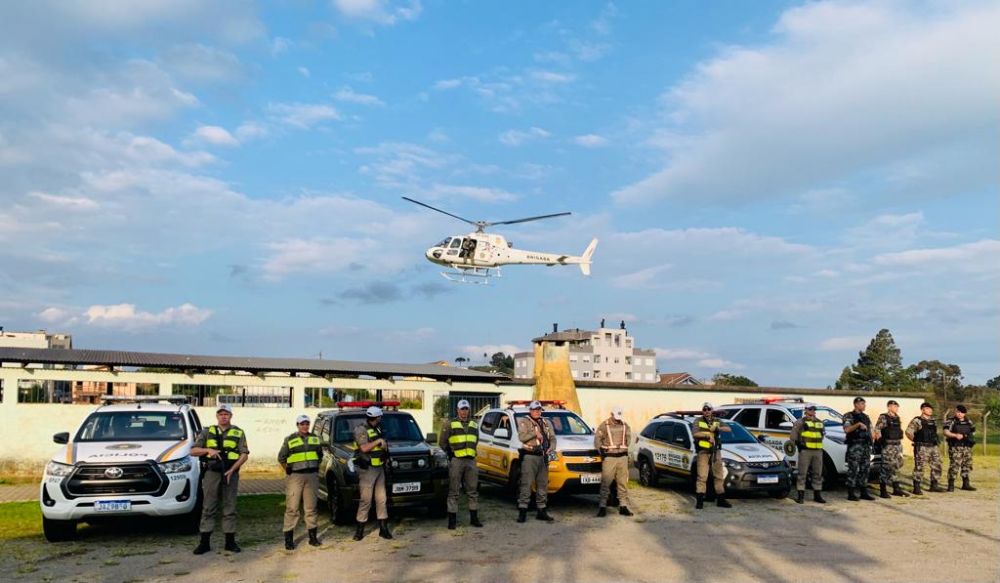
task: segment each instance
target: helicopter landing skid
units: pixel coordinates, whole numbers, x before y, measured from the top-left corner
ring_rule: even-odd
[[[494,268],[492,272],[490,268],[484,268],[474,267],[476,268],[458,269],[451,271],[440,272],[443,277],[449,281],[456,283],[460,283],[478,285],[489,285],[490,279],[501,277],[501,272],[499,268]]]

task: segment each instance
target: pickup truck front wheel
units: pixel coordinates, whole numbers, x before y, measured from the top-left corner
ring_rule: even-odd
[[[46,539],[50,542],[62,542],[72,540],[76,538],[77,530],[77,525],[76,521],[68,520],[54,520],[43,517],[43,532]]]

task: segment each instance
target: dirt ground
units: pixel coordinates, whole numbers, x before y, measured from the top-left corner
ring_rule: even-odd
[[[516,524],[514,505],[491,488],[483,488],[481,515],[486,528],[474,529],[467,525],[468,513],[459,514],[466,524],[453,531],[417,512],[393,520],[394,540],[386,542],[371,531],[361,543],[350,541],[351,527],[332,527],[324,516],[321,521],[322,548],[308,548],[300,531],[297,551],[284,551],[280,539],[281,496],[248,497],[240,528],[241,555],[214,551],[198,558],[190,554],[197,537],[165,534],[155,523],[82,528],[79,542],[48,544],[38,535],[4,540],[0,566],[7,579],[39,581],[364,581],[535,582],[543,578],[549,581],[674,581],[711,580],[786,582],[811,581],[1000,581],[1000,529],[997,458],[988,459],[976,473],[978,491],[864,502],[846,502],[843,487],[828,493],[826,506],[760,497],[737,498],[731,511],[711,506],[696,512],[691,494],[682,487],[632,488],[634,519],[611,513],[604,519],[595,518],[596,498],[583,496],[558,499],[551,507],[557,522],[548,524],[530,518],[527,524]],[[222,547],[221,535],[216,535],[215,549]]]

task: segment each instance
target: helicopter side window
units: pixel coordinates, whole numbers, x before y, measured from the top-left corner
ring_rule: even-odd
[[[461,246],[462,240],[462,238],[458,237],[456,237],[451,239],[450,249],[457,249]]]

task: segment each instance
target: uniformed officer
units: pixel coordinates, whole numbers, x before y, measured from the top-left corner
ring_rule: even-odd
[[[867,485],[871,459],[872,445],[871,420],[864,412],[867,403],[863,397],[858,396],[853,401],[854,409],[843,417],[843,425],[846,435],[847,448],[846,457],[848,468],[847,476],[848,500],[857,502],[859,499],[870,500],[876,499],[869,493]]]
[[[972,453],[975,428],[967,416],[967,408],[961,404],[956,407],[955,416],[946,420],[944,428],[944,434],[947,439],[949,460],[948,479],[947,491],[953,492],[956,475],[960,473],[963,481],[962,490],[971,491],[977,490],[970,483],[970,474],[973,469]]]
[[[887,488],[891,484],[893,488],[892,496],[910,496],[902,489],[897,475],[903,464],[902,445],[903,431],[901,425],[901,420],[898,414],[899,404],[894,400],[888,400],[887,405],[887,412],[880,414],[876,422],[873,437],[881,445],[880,498],[890,498]]]
[[[602,455],[602,471],[599,504],[598,517],[606,516],[607,501],[611,491],[611,483],[615,482],[619,504],[619,514],[625,516],[633,516],[628,507],[630,505],[627,487],[628,479],[628,445],[631,441],[631,430],[628,424],[624,421],[621,407],[614,407],[608,419],[600,424],[595,434],[595,445]]]
[[[822,504],[826,502],[821,493],[823,482],[824,461],[823,450],[823,440],[825,433],[824,423],[816,418],[816,405],[811,403],[804,408],[804,415],[793,424],[790,436],[791,441],[798,446],[798,472],[796,480],[797,497],[796,502],[800,504],[804,503],[805,491],[805,483],[808,478],[811,482],[814,495],[814,501]]]
[[[204,428],[196,440],[190,454],[196,457],[207,457],[209,461],[202,477],[203,505],[200,526],[200,541],[193,552],[197,555],[203,554],[211,550],[210,541],[221,499],[222,511],[222,525],[225,536],[225,550],[232,552],[241,552],[235,538],[237,519],[236,507],[239,479],[239,469],[246,462],[249,452],[244,432],[237,426],[231,425],[232,409],[229,404],[220,404],[216,412],[217,424]]]
[[[471,417],[470,403],[462,398],[457,404],[457,416],[453,418],[444,426],[439,439],[439,444],[449,456],[449,490],[447,499],[448,529],[456,529],[459,497],[464,483],[470,514],[470,524],[475,527],[483,527],[478,516],[478,468],[476,462],[476,450],[478,438],[478,424]]]
[[[535,486],[537,511],[536,519],[548,522],[555,521],[547,512],[548,465],[550,456],[556,451],[556,435],[550,422],[542,416],[542,404],[537,400],[530,403],[528,416],[520,418],[517,423],[518,437],[524,447],[519,450],[521,475],[518,502],[519,515],[516,522],[525,523],[533,485]]]
[[[721,441],[718,436],[719,432],[731,432],[730,428],[714,418],[714,408],[711,403],[705,402],[702,408],[703,415],[695,421],[693,437],[696,445],[697,457],[696,509],[702,509],[707,489],[708,474],[710,470],[714,477],[714,489],[717,499],[717,506],[724,508],[731,508],[731,504],[724,498],[724,467],[721,452]]]
[[[295,547],[293,537],[295,528],[299,521],[301,505],[304,512],[304,518],[308,534],[308,541],[311,546],[321,546],[317,534],[317,506],[318,472],[322,451],[320,438],[310,431],[310,418],[306,415],[299,415],[296,420],[297,431],[285,438],[277,457],[279,462],[286,474],[286,507],[283,527],[285,548],[292,551]]]
[[[921,406],[921,415],[914,418],[909,424],[905,432],[907,437],[912,440],[914,448],[913,494],[922,496],[922,482],[924,466],[929,466],[930,478],[930,492],[946,492],[939,485],[939,480],[942,473],[942,468],[936,422],[933,416],[933,406],[925,401]]]
[[[388,444],[381,431],[380,425],[383,414],[381,408],[372,405],[366,411],[366,422],[357,426],[354,430],[354,436],[357,447],[357,455],[354,461],[359,477],[360,501],[356,517],[357,525],[353,539],[359,542],[362,538],[373,500],[375,504],[380,538],[393,539],[388,527],[388,517],[385,468]]]

